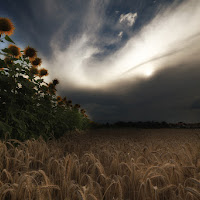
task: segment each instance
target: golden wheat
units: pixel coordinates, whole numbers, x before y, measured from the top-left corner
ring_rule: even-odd
[[[31,199],[40,200],[50,199],[63,200],[149,200],[179,200],[200,199],[200,143],[199,130],[176,130],[170,129],[152,130],[121,129],[117,130],[99,130],[82,134],[76,134],[64,137],[58,140],[51,139],[46,142],[41,138],[37,140],[29,140],[22,142],[15,140],[0,141],[0,200],[7,200]]]

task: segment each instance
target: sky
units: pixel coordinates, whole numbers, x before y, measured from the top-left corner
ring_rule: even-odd
[[[12,36],[18,46],[24,48],[28,45],[38,49],[38,56],[42,58],[44,67],[48,70],[50,74],[46,80],[48,82],[55,78],[60,80],[57,93],[70,99],[74,103],[79,103],[81,107],[86,109],[89,116],[92,120],[99,122],[134,121],[200,122],[200,0],[194,0],[36,0],[32,1],[28,0],[0,0],[0,15],[11,19],[16,27],[15,32]]]

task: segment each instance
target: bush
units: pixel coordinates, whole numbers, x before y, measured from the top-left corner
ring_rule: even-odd
[[[0,137],[3,138],[5,137],[23,140],[31,138],[36,138],[41,135],[45,138],[51,137],[52,135],[57,138],[63,135],[67,131],[77,129],[81,130],[87,128],[89,121],[83,109],[80,110],[80,106],[77,104],[73,106],[71,101],[67,101],[67,99],[56,95],[56,85],[60,83],[56,78],[50,83],[46,83],[43,78],[43,77],[48,75],[48,71],[44,68],[38,69],[42,62],[41,58],[37,58],[37,53],[35,49],[28,46],[25,50],[21,51],[8,35],[13,34],[14,27],[11,21],[6,18],[0,18],[0,42],[5,42],[5,40],[12,43],[9,47],[0,50],[1,57],[0,58]]]

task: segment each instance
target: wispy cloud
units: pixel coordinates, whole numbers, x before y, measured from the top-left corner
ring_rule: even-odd
[[[49,69],[53,75],[61,79],[61,85],[71,87],[99,88],[104,89],[110,84],[114,84],[118,80],[136,77],[147,77],[152,75],[158,70],[171,65],[179,65],[184,62],[189,63],[199,60],[200,40],[200,0],[192,0],[183,2],[179,5],[172,5],[158,13],[152,21],[141,29],[137,35],[132,35],[124,46],[110,54],[100,58],[95,55],[105,52],[101,45],[109,38],[108,44],[118,45],[122,30],[117,29],[117,34],[112,34],[112,38],[103,35],[101,31],[104,26],[109,20],[105,14],[107,2],[101,3],[92,0],[82,22],[81,31],[70,39],[70,43],[64,48],[60,48],[60,44],[56,37],[52,41],[52,46],[54,53],[51,60],[46,60],[45,64]],[[128,23],[133,26],[137,15],[132,13],[130,19],[127,14],[121,15],[119,21]],[[114,27],[117,25],[111,23],[109,25]],[[65,41],[61,39],[62,43]]]
[[[138,13],[129,13],[125,14],[121,14],[119,20],[120,23],[124,23],[128,25],[129,26],[133,26],[136,20],[138,15],[136,14]]]
[[[118,35],[121,39],[123,36],[123,31],[120,31]]]

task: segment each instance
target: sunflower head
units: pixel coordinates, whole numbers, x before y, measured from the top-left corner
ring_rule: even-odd
[[[54,95],[55,95],[56,91],[55,86],[51,81],[48,85],[48,90],[49,94]]]
[[[30,58],[31,60],[35,58],[37,55],[36,50],[33,48],[28,46],[28,47],[25,48],[24,53],[25,56]]]
[[[81,109],[81,113],[84,114],[85,114],[86,111],[83,109]]]
[[[38,69],[36,67],[32,66],[30,69],[31,74],[36,75],[40,74],[39,73]]]
[[[40,77],[47,76],[48,75],[48,71],[45,69],[43,68],[39,70],[39,75]]]
[[[14,31],[15,28],[13,24],[10,19],[6,18],[0,17],[0,35],[3,34],[8,35],[12,35]]]
[[[57,102],[61,102],[62,100],[61,96],[57,96]]]
[[[58,79],[54,79],[53,82],[53,83],[56,87],[57,83],[58,85],[59,83]]]
[[[10,44],[8,48],[13,56],[17,58],[19,58],[21,55],[20,48],[15,45]]]
[[[36,58],[30,62],[32,63],[31,64],[34,66],[40,66],[42,62],[41,58]]]
[[[5,56],[4,61],[7,65],[11,65],[13,62],[13,61],[10,57],[6,57]]]

